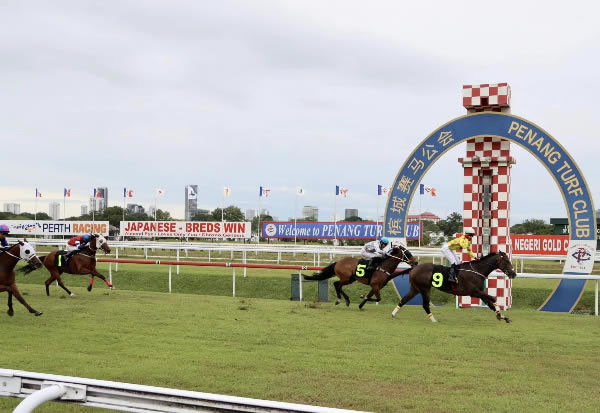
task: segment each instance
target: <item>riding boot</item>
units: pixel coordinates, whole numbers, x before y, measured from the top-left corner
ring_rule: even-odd
[[[458,269],[458,265],[454,264],[452,264],[450,268],[448,280],[450,282],[457,283],[456,274],[457,276]]]

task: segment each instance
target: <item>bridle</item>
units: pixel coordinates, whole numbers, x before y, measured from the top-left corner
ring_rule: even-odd
[[[24,259],[9,252],[11,250],[15,247],[18,246],[23,246],[19,243],[18,243],[14,245],[6,251],[1,251],[4,253],[8,255],[17,259],[17,261],[22,260],[27,261],[25,262],[30,262],[32,258],[36,257],[36,255],[35,253],[31,255],[28,259]]]
[[[465,271],[474,273],[480,276],[485,279],[490,275],[485,275],[477,271],[473,268],[473,261],[469,261],[469,265],[471,269],[460,269],[461,271]],[[507,270],[501,268],[496,264],[491,264],[487,262],[483,262],[483,264],[487,265],[490,269],[490,273],[496,269],[500,269],[503,273]],[[503,258],[500,252],[496,252],[495,255],[501,257],[499,258]],[[478,259],[477,262],[481,262],[481,259]]]
[[[408,257],[407,251],[408,250],[400,246],[396,247],[402,251],[402,256],[400,257],[393,255],[389,253],[386,253],[386,256],[400,260],[398,261],[400,262],[404,262],[408,264],[410,264],[410,259],[413,257]]]

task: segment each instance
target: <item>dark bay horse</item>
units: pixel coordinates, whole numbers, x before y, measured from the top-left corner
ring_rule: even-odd
[[[430,291],[433,286],[447,293],[462,296],[469,296],[481,299],[491,310],[496,312],[497,320],[505,320],[508,324],[511,320],[502,314],[496,303],[496,297],[490,296],[484,292],[484,281],[493,270],[500,269],[511,279],[517,277],[509,258],[505,252],[495,252],[473,261],[461,263],[457,276],[458,283],[448,283],[447,278],[448,267],[427,263],[418,265],[410,270],[410,291],[403,297],[399,304],[391,313],[394,318],[398,310],[417,294],[421,293],[423,300],[423,308],[432,322],[437,322],[430,311]]]
[[[92,290],[95,275],[104,281],[109,288],[113,289],[112,284],[101,274],[96,269],[96,253],[98,249],[102,249],[106,255],[110,252],[110,248],[105,238],[101,235],[93,234],[92,239],[84,249],[70,257],[67,267],[57,265],[57,260],[63,261],[65,256],[58,258],[57,254],[63,251],[54,251],[44,257],[40,257],[44,265],[52,275],[45,281],[46,292],[49,297],[49,287],[52,282],[56,280],[59,286],[65,290],[71,296],[75,295],[62,283],[61,274],[64,272],[71,274],[87,274],[91,275],[89,286],[87,287],[88,291]]]
[[[21,295],[15,281],[15,275],[14,268],[19,260],[23,260],[28,262],[30,268],[38,268],[42,266],[42,263],[36,255],[34,248],[25,240],[19,242],[6,251],[0,252],[0,292],[8,291],[8,315],[13,317],[14,313],[12,302],[13,295],[22,305],[26,307],[29,312],[39,317],[42,313],[32,308],[24,299]]]
[[[391,279],[402,273],[395,273],[397,267],[400,262],[404,262],[414,266],[417,262],[408,249],[401,246],[394,246],[372,274],[370,279],[364,275],[364,265],[359,265],[360,258],[347,257],[340,260],[329,265],[319,272],[309,276],[303,276],[307,280],[323,280],[336,276],[340,279],[334,282],[337,296],[336,305],[340,303],[343,295],[347,306],[351,305],[348,295],[342,290],[342,286],[350,284],[357,280],[362,283],[371,287],[370,292],[364,297],[359,307],[361,310],[367,301],[374,301],[378,302],[381,300],[380,291]],[[376,297],[375,301],[372,299],[373,293]]]

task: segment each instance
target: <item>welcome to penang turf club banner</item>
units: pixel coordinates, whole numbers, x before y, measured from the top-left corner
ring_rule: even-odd
[[[251,237],[251,222],[197,222],[193,221],[189,222],[181,221],[121,221],[120,226],[120,236],[127,236],[178,237],[201,238],[237,238],[242,239]]]
[[[57,221],[13,220],[0,220],[0,224],[4,224],[8,226],[10,230],[10,235],[78,235],[88,233],[98,233],[108,237],[109,233],[109,221]]]
[[[287,238],[310,239],[373,239],[382,237],[383,224],[374,222],[328,222],[286,221],[284,222],[262,222],[262,236],[266,238]],[[420,238],[421,234],[421,226],[417,223],[408,223],[406,237],[409,240],[416,240]]]
[[[561,256],[566,255],[569,245],[569,235],[532,235],[512,234],[511,237],[512,254],[552,255]]]

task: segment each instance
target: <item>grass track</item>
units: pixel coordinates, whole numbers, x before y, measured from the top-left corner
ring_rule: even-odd
[[[597,343],[600,338],[600,323],[596,317],[539,313],[528,310],[509,310],[514,322],[508,325],[497,321],[489,310],[456,310],[450,305],[435,308],[439,324],[430,323],[420,307],[405,307],[394,321],[390,316],[395,302],[367,306],[366,311],[326,304],[185,294],[172,294],[123,290],[110,291],[99,286],[90,294],[82,287],[73,287],[76,298],[70,298],[53,286],[51,298],[46,297],[42,285],[20,284],[30,304],[45,312],[42,317],[32,317],[18,304],[13,319],[0,312],[0,320],[5,329],[0,356],[1,367],[259,398],[381,412],[414,411],[460,411],[478,409],[501,411],[595,411],[598,405],[597,380],[600,362],[597,356]],[[51,402],[35,412],[77,412],[90,410]],[[0,398],[0,411],[8,411],[18,404],[19,399]]]

